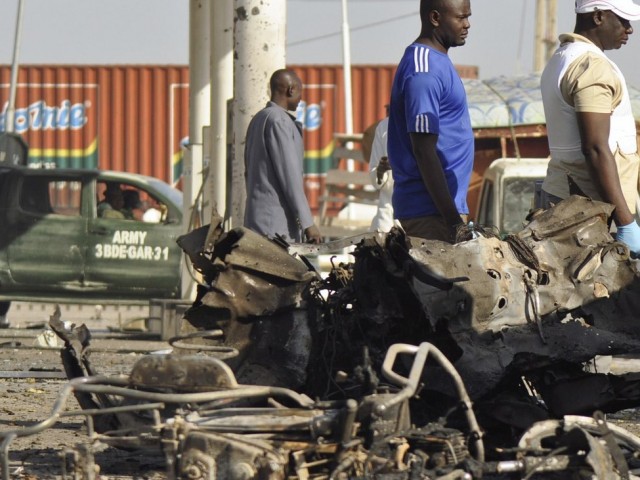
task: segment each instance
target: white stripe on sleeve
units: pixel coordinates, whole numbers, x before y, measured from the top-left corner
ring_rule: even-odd
[[[423,73],[428,72],[429,68],[428,60],[429,52],[428,48],[415,46],[414,51],[414,63],[415,71]],[[418,114],[415,119],[415,131],[418,133],[429,133],[429,123],[427,115],[423,114]]]
[[[429,133],[429,126],[428,119],[427,115],[421,114],[420,114],[416,116],[415,127],[415,131],[418,133]]]
[[[428,58],[429,54],[429,49],[422,47],[414,47],[414,66],[415,72],[428,72],[429,70]]]

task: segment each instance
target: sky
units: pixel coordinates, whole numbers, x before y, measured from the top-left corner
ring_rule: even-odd
[[[189,0],[23,0],[23,17],[19,59],[22,64],[167,64],[183,65],[188,63],[188,48]],[[472,11],[470,35],[465,46],[449,50],[455,64],[479,66],[480,78],[527,73],[533,71],[533,52],[535,0],[471,0]],[[348,20],[351,31],[351,56],[353,64],[396,64],[405,48],[419,33],[418,0],[348,0]],[[287,64],[338,64],[342,62],[342,0],[287,0]],[[19,0],[2,0],[3,10],[0,20],[0,64],[12,63],[16,19]],[[637,64],[640,36],[638,32],[622,50],[607,53],[618,63],[630,84],[640,87],[640,69]],[[574,29],[573,0],[559,0],[557,16],[559,33]]]

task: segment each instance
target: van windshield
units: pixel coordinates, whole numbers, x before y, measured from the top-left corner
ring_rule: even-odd
[[[521,230],[526,222],[526,217],[533,206],[535,185],[537,178],[506,178],[503,185],[504,190],[502,210],[503,214],[502,219],[501,231],[504,233],[514,233]]]

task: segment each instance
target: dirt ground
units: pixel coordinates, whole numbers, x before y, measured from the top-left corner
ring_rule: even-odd
[[[41,377],[63,377],[63,370],[60,355],[60,345],[42,335],[43,329],[12,328],[0,330],[0,431],[24,428],[47,418],[61,389],[66,382],[63,378],[29,378],[34,376]],[[62,478],[62,451],[87,440],[86,429],[83,418],[79,416],[62,417],[55,426],[35,435],[18,437],[8,445],[9,468],[11,479],[47,479]],[[129,373],[135,362],[143,356],[170,348],[167,343],[148,335],[135,333],[125,335],[119,333],[109,334],[101,322],[86,322],[94,334],[91,357],[94,367],[106,375]],[[99,479],[142,479],[157,480],[166,478],[164,460],[161,456],[150,456],[103,446],[95,456],[96,464],[100,465]],[[607,417],[613,422],[629,430],[636,435],[640,435],[640,411],[626,410]],[[77,411],[79,407],[75,399],[71,398],[66,402],[65,411]]]
[[[24,428],[48,417],[59,393],[66,382],[60,355],[61,344],[54,336],[43,334],[45,328],[37,328],[48,316],[43,308],[38,307],[32,311],[22,311],[19,316],[15,310],[11,325],[21,328],[0,329],[0,431],[4,431]],[[62,478],[62,451],[88,439],[83,416],[72,416],[61,418],[55,426],[35,435],[20,437],[13,440],[8,447],[9,470],[12,479],[45,479]],[[128,374],[134,363],[144,355],[169,348],[168,342],[159,341],[159,336],[138,330],[129,333],[109,332],[110,328],[116,330],[123,324],[107,316],[99,319],[87,315],[87,322],[80,321],[68,312],[75,324],[86,323],[93,333],[91,360],[94,366],[102,375]],[[165,479],[163,459],[102,446],[94,459],[101,468],[99,478],[120,479]],[[80,407],[72,396],[66,403],[64,412],[77,411]],[[133,322],[137,311],[124,316],[124,323]]]

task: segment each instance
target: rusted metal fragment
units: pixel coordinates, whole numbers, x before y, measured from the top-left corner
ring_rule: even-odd
[[[217,271],[213,266],[210,261],[207,254],[206,243],[207,239],[210,234],[210,226],[203,226],[177,238],[177,243],[190,259],[194,269],[201,273],[207,283],[209,283],[211,279],[215,278]],[[217,228],[212,231],[217,232]]]
[[[305,382],[311,342],[310,321],[306,311],[306,301],[310,284],[320,277],[310,265],[289,254],[284,245],[244,228],[237,228],[223,234],[219,228],[208,227],[208,234],[204,246],[199,247],[197,242],[182,242],[192,248],[190,256],[195,255],[200,263],[206,256],[211,266],[199,268],[208,273],[208,287],[201,286],[195,305],[185,315],[180,333],[187,334],[200,330],[222,329],[223,336],[216,341],[199,341],[192,344],[212,343],[236,349],[239,357],[228,360],[240,382],[251,384],[299,387]],[[210,242],[215,242],[210,252],[202,253],[211,247]],[[204,237],[200,233],[195,235],[200,241]]]
[[[89,346],[91,337],[91,333],[84,324],[78,327],[74,326],[67,328],[62,320],[59,306],[56,306],[54,313],[50,317],[49,325],[52,329],[65,343],[65,347],[61,352],[64,367],[69,379],[78,377],[95,375],[96,373],[90,361],[90,353]]]
[[[449,278],[467,277],[468,281],[458,282],[455,289],[443,291],[415,278],[410,279],[411,287],[420,300],[426,315],[432,326],[445,319],[451,331],[473,330],[479,332],[490,330],[495,332],[506,326],[534,323],[540,318],[557,311],[566,312],[588,305],[599,299],[605,299],[609,309],[616,304],[618,310],[623,307],[628,313],[633,312],[630,303],[635,303],[640,309],[640,295],[635,300],[624,293],[627,289],[640,293],[637,266],[629,260],[627,247],[614,241],[609,232],[606,216],[612,211],[609,205],[579,197],[571,197],[556,207],[541,214],[517,236],[503,240],[493,237],[483,237],[453,245],[440,242],[413,240],[409,253],[416,262],[437,275]],[[608,316],[618,316],[620,311],[612,311]]]
[[[214,338],[200,338],[181,342],[180,349],[201,350],[217,354],[208,348],[232,349],[238,353],[234,356],[226,356],[225,361],[233,370],[239,382],[246,384],[280,386],[292,388],[300,388],[306,383],[307,369],[313,340],[312,336],[313,314],[305,309],[296,309],[280,312],[264,317],[254,317],[249,321],[240,321],[235,319],[221,318],[218,311],[200,305],[189,312],[189,318],[183,321],[182,328],[183,335],[212,332],[213,323],[223,334]]]
[[[284,247],[250,230],[243,228],[237,228],[218,237],[209,259],[211,266],[208,272],[216,272],[207,279],[210,283],[210,289],[199,298],[199,302],[212,308],[228,311],[231,317],[240,319],[256,316],[265,316],[282,309],[300,306],[303,299],[303,295],[310,282],[317,277],[317,273],[299,259],[289,255]],[[186,253],[194,254],[193,250]]]
[[[539,215],[517,235],[533,250],[543,276],[540,280],[538,289],[541,314],[544,315],[556,310],[569,311],[589,304],[603,296],[603,290],[609,295],[615,297],[617,293],[630,288],[640,292],[640,286],[637,281],[639,275],[636,263],[630,260],[628,248],[624,245],[614,241],[609,232],[608,219],[612,211],[611,205],[581,197],[573,196]],[[621,299],[613,298],[608,302],[610,307],[619,303]]]
[[[640,404],[640,391],[633,376],[600,378],[582,371],[584,363],[599,355],[640,355],[640,282],[636,262],[629,259],[628,249],[610,236],[608,222],[611,206],[579,197],[572,197],[535,218],[520,234],[501,239],[488,235],[453,245],[405,237],[401,231],[391,231],[384,244],[363,241],[355,252],[356,264],[353,269],[352,296],[346,295],[346,289],[336,291],[335,298],[354,305],[348,316],[329,303],[340,315],[332,324],[351,344],[322,345],[321,351],[334,352],[337,364],[347,370],[350,360],[366,346],[375,365],[388,343],[428,341],[442,348],[460,373],[474,401],[490,403],[505,390],[518,391],[521,376],[529,377],[543,395],[552,415],[591,412],[595,407],[610,411]],[[430,369],[425,375],[425,389],[447,395],[451,394],[451,384],[441,371]],[[451,286],[440,288],[414,272],[427,272],[427,277],[453,279]],[[564,386],[574,381],[582,401],[574,402]]]
[[[582,364],[605,352],[619,353],[640,352],[640,340],[623,335],[592,327],[578,320],[565,322],[543,322],[547,343],[542,342],[535,326],[523,326],[506,329],[495,336],[453,335],[462,354],[453,362],[463,378],[471,396],[475,399],[486,398],[494,394],[504,380],[511,378],[517,379],[519,375],[528,375],[538,381],[537,386],[545,396],[545,400],[554,415],[589,412],[591,407],[603,408],[609,403],[608,411],[637,405],[640,401],[640,395],[618,398],[619,402],[614,406],[615,397],[609,394],[614,389],[586,392],[581,397],[578,389],[566,396],[564,400],[557,398],[559,390],[552,390],[558,385],[570,382],[570,378],[593,376],[582,373]],[[452,390],[445,378],[436,371],[429,378],[428,388],[447,393]],[[571,375],[563,373],[570,366]],[[613,380],[607,377],[607,383]]]
[[[507,243],[494,237],[488,238],[482,237],[474,240],[453,245],[442,242],[424,241],[412,247],[409,252],[413,260],[437,275],[450,278],[461,277],[469,279],[456,283],[453,289],[443,290],[414,278],[409,280],[412,289],[420,300],[426,316],[434,327],[439,322],[445,320],[450,331],[462,331],[472,329],[478,332],[489,330],[496,330],[509,325],[520,325],[533,320],[531,312],[527,310],[527,292],[522,280],[531,270],[518,260]]]
[[[198,431],[194,431],[187,436],[180,459],[178,469],[182,474],[180,478],[210,478],[214,479],[231,478],[265,478],[277,480],[285,478],[285,468],[288,462],[288,457],[277,450],[270,442],[258,439],[252,440],[238,435],[209,433]],[[197,477],[193,473],[198,472]]]
[[[156,355],[150,355],[142,358],[136,362],[130,374],[129,381],[132,386],[157,390],[184,392],[214,391],[224,389],[238,388],[236,380],[228,365],[214,358],[192,355],[188,356]]]
[[[251,329],[249,341],[238,357],[228,360],[235,372],[239,382],[247,384],[268,385],[299,389],[303,387],[307,379],[307,370],[312,344],[312,322],[306,310],[300,308],[257,319],[251,323]],[[230,345],[233,339],[229,339]]]
[[[74,325],[67,327],[62,320],[60,309],[57,305],[54,314],[50,316],[49,324],[54,331],[64,342],[65,346],[60,352],[63,366],[69,380],[81,377],[88,377],[98,375],[93,367],[90,360],[90,343],[91,335],[89,330],[84,324],[78,327]],[[106,408],[113,406],[111,398],[106,395],[75,391],[74,395],[81,408],[88,410]],[[95,429],[99,432],[108,431],[118,427],[120,423],[116,415],[109,414],[95,416]]]
[[[566,416],[559,420],[549,420],[537,423],[522,435],[517,446],[522,452],[529,451],[541,451],[542,448],[562,450],[570,455],[579,454],[584,458],[584,466],[588,466],[596,478],[628,479],[630,474],[628,460],[624,452],[637,451],[640,446],[640,438],[621,428],[607,423],[601,411],[595,411],[592,418],[577,416]],[[539,462],[537,466],[529,465],[525,471],[548,472],[547,466]],[[572,466],[568,464],[561,468],[552,467],[554,471],[563,470],[568,474]],[[526,461],[524,455],[520,454],[521,459]]]

